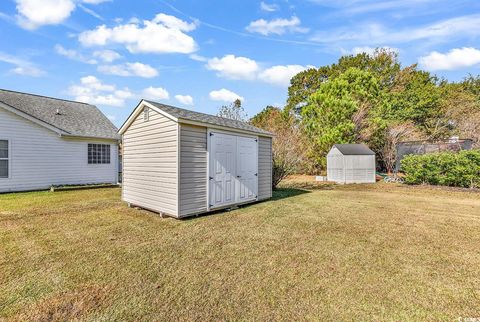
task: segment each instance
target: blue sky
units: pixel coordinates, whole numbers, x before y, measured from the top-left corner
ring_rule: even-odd
[[[172,105],[214,114],[220,106],[240,96],[250,117],[267,105],[283,105],[287,96],[288,79],[294,74],[310,66],[320,66],[336,62],[341,55],[364,51],[370,52],[376,47],[388,47],[398,51],[402,65],[416,64],[450,80],[460,80],[469,73],[480,74],[480,1],[412,0],[314,0],[304,1],[282,0],[255,1],[97,0],[2,0],[0,6],[0,88],[9,89],[89,102],[98,106],[119,127],[142,97]]]

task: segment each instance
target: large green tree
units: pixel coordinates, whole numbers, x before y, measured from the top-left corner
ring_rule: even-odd
[[[300,114],[302,107],[306,105],[309,97],[319,89],[322,84],[328,81],[340,76],[350,68],[355,68],[369,72],[378,79],[378,84],[381,89],[390,87],[400,69],[400,64],[398,60],[398,56],[395,51],[384,49],[378,49],[372,54],[362,53],[355,55],[350,55],[344,56],[339,59],[338,63],[317,68],[319,69],[312,68],[299,73],[291,79],[291,84],[288,91],[287,109],[293,111],[298,114]]]
[[[322,83],[317,92],[310,96],[306,105],[301,109],[301,117],[306,136],[310,142],[310,150],[308,154],[312,161],[317,165],[319,170],[325,166],[325,156],[334,143],[354,143],[358,138],[364,127],[368,126],[365,122],[366,117],[374,106],[379,103],[380,87],[378,79],[369,72],[354,68],[349,68],[346,72],[330,81]]]

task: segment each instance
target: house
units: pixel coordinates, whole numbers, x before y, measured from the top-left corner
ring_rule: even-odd
[[[327,158],[327,180],[339,183],[375,183],[375,171],[376,167],[375,158],[375,153],[365,145],[361,144],[335,144],[328,153]]]
[[[153,102],[142,100],[120,129],[123,147],[123,172],[122,199],[132,205],[177,218],[185,217],[242,204],[270,198],[272,194],[272,135],[268,132],[243,122],[191,111]]]
[[[118,135],[115,127],[95,106],[83,103],[12,91],[1,89],[0,94],[0,192],[22,191],[46,189],[53,185],[116,183],[118,174]]]

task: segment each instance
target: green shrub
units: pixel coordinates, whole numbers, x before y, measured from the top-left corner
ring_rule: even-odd
[[[406,174],[405,182],[409,184],[426,184],[476,188],[480,187],[480,150],[472,150],[470,151],[461,151],[457,153],[451,152],[444,152],[419,155],[409,155],[402,159],[401,164],[402,171]]]

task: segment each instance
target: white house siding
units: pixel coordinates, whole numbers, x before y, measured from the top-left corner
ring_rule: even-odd
[[[77,139],[61,137],[54,132],[10,112],[0,108],[0,140],[9,139],[10,171],[9,179],[0,178],[0,192],[20,191],[46,189],[53,185],[80,184],[107,183],[116,183],[118,175],[117,163],[118,157],[117,143],[111,140],[85,139]],[[88,143],[111,144],[111,164],[88,164]]]
[[[344,177],[344,157],[337,148],[334,147],[327,155],[327,180],[335,182],[344,182],[345,178]]]
[[[270,198],[272,197],[272,139],[267,137],[259,137],[258,150],[258,189],[258,199],[260,200]]]
[[[207,210],[207,128],[182,124],[180,126],[180,197],[179,201],[180,209],[180,216],[185,216],[191,214],[206,212]]]
[[[150,108],[149,115],[149,120],[145,122],[143,113],[140,113],[123,135],[123,185],[122,196],[125,201],[135,205],[139,205],[145,208],[175,216],[178,216],[178,209],[177,152],[178,124]]]

